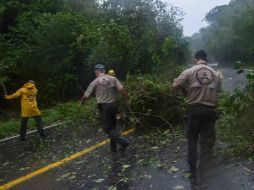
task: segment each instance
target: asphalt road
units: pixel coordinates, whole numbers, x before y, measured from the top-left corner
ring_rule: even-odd
[[[222,87],[223,85],[223,90],[228,92],[233,93],[233,92],[235,89],[239,89],[244,90],[245,87],[247,83],[246,75],[247,73],[246,71],[240,74],[237,74],[237,72],[231,68],[218,68],[217,70],[221,71],[224,77]]]

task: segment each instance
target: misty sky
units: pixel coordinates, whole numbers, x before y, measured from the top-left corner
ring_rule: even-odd
[[[207,13],[213,8],[216,6],[221,5],[227,4],[231,1],[229,0],[163,0],[167,2],[168,2],[177,7],[182,8],[182,9],[185,14],[184,19],[182,23],[184,30],[184,35],[189,36],[199,31],[200,28],[205,26],[208,24],[204,21],[202,21]]]

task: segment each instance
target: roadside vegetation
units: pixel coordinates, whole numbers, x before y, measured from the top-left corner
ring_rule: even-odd
[[[84,121],[87,123],[94,124],[98,122],[98,118],[96,103],[95,99],[93,99],[88,102],[86,106],[81,106],[79,101],[75,101],[66,103],[59,104],[49,109],[42,110],[42,115],[44,127],[57,123],[68,121],[71,121],[72,125],[74,123],[79,123]],[[0,138],[8,137],[10,136],[19,134],[20,126],[20,120],[19,116],[14,118],[7,118],[6,120],[2,120],[0,123]],[[35,124],[35,123],[32,117],[28,122],[28,130],[31,130],[36,129]]]
[[[254,75],[253,70],[249,70],[249,72],[246,76],[248,80],[248,84],[244,90],[236,89],[233,94],[225,93],[221,94],[219,103],[219,107],[220,115],[217,126],[219,138],[228,144],[227,148],[223,150],[227,155],[236,156],[240,156],[249,157],[250,159],[254,159],[254,129],[253,127],[254,123],[254,119],[253,115],[254,111]],[[236,72],[241,73],[243,69],[243,64],[238,64],[236,67]]]
[[[152,128],[161,128],[170,129],[174,131],[175,126],[182,122],[185,114],[185,105],[183,96],[178,93],[172,92],[171,87],[171,82],[162,77],[159,77],[155,75],[138,75],[136,76],[127,77],[126,84],[127,89],[130,93],[131,104],[130,108],[129,113],[133,120],[139,127],[147,129]]]

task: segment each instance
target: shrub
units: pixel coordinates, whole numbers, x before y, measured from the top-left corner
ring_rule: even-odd
[[[133,121],[139,126],[146,127],[146,128],[153,127],[171,127],[176,125],[183,121],[183,118],[185,114],[185,106],[183,97],[179,94],[172,92],[171,87],[171,83],[160,77],[153,75],[139,75],[137,76],[128,76],[125,84],[130,96],[131,103],[130,110],[130,114]]]
[[[225,152],[238,156],[242,155],[247,156],[253,156],[254,150],[254,128],[253,130],[254,120],[253,116],[254,110],[254,100],[252,96],[251,96],[249,92],[242,92],[239,90],[235,90],[235,93],[231,95],[226,93],[222,94],[220,98],[219,104],[219,108],[222,114],[220,118],[217,123],[218,133],[219,137],[225,142],[227,142],[229,145]]]

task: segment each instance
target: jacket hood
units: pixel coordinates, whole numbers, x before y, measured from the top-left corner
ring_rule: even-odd
[[[35,87],[36,89],[35,84],[28,82],[29,83],[25,83],[24,86],[25,88],[30,89],[35,89]]]

